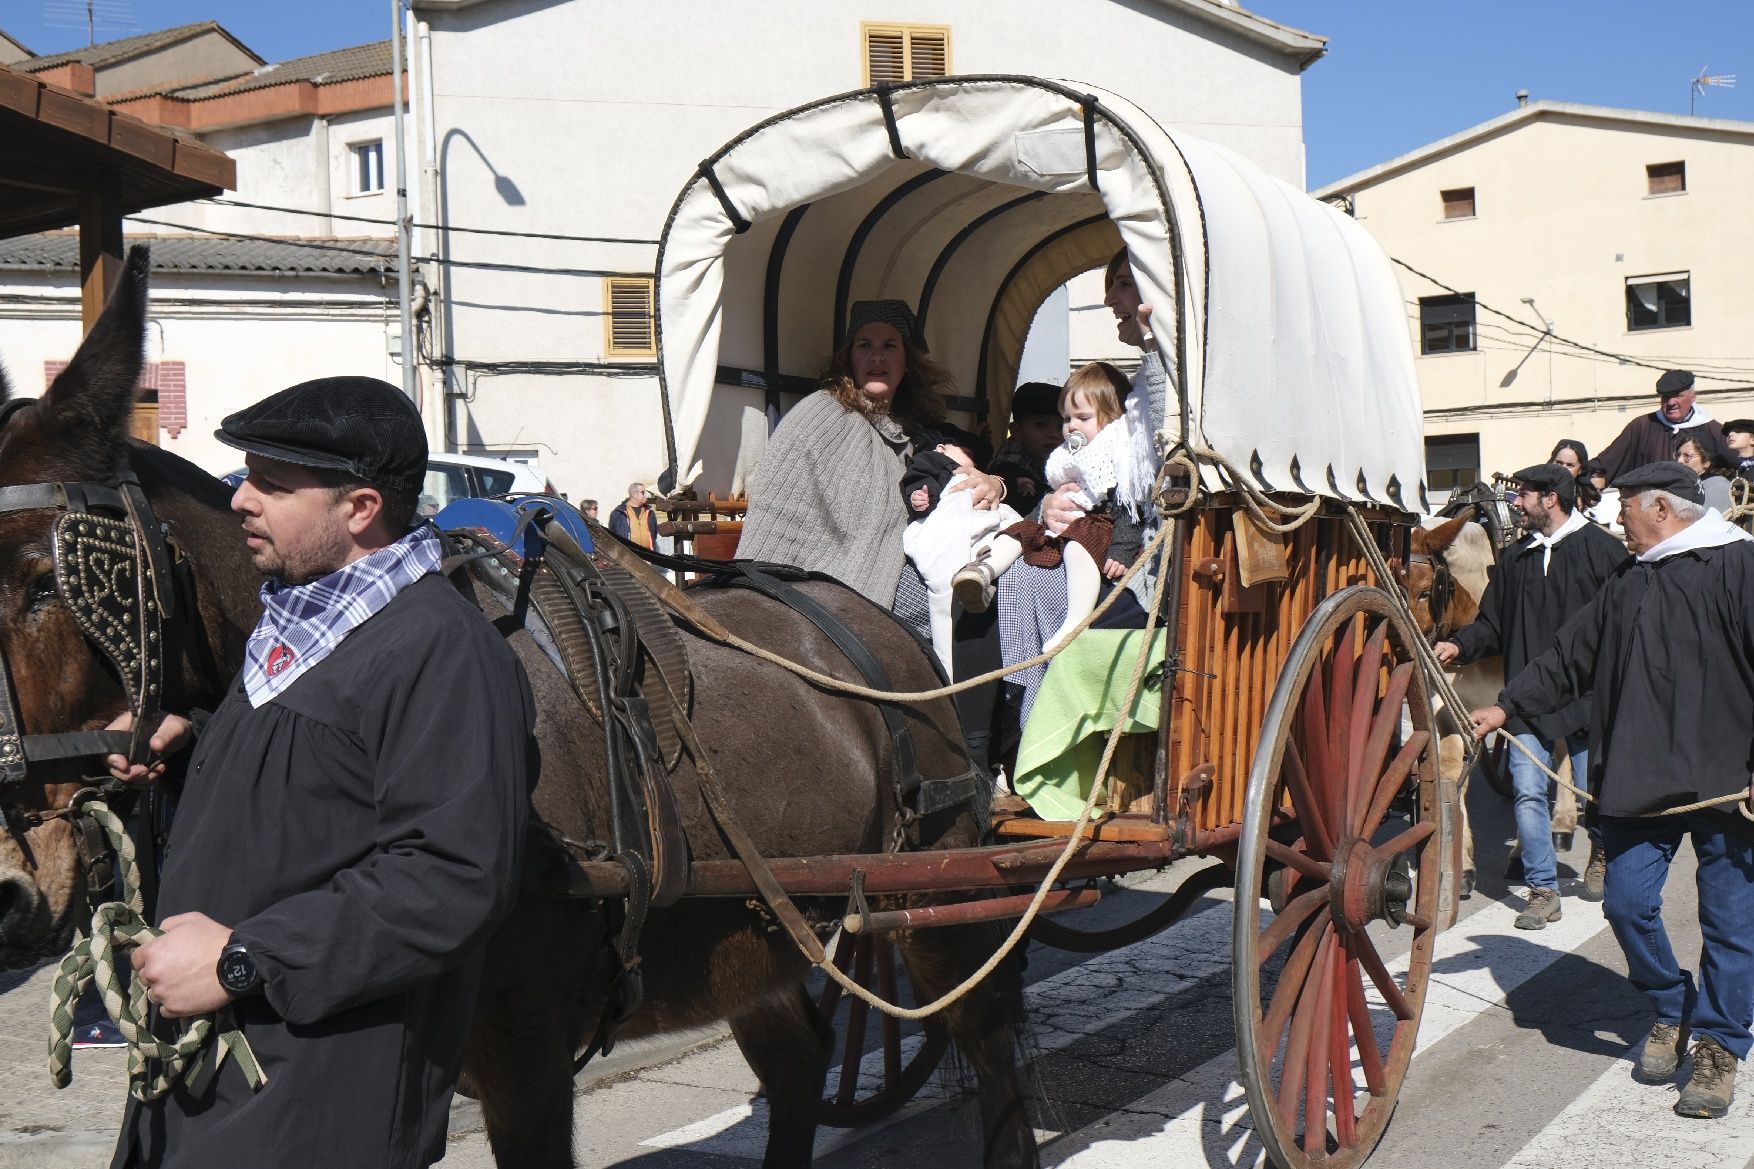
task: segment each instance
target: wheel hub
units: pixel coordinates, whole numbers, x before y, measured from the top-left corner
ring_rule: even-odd
[[[1330,885],[1332,913],[1335,919],[1353,930],[1363,929],[1370,921],[1385,920],[1395,927],[1403,923],[1412,892],[1412,885],[1404,856],[1386,855],[1377,851],[1363,838],[1355,838],[1337,848]]]

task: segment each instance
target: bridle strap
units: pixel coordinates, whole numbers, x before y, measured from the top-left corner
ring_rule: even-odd
[[[1433,640],[1442,640],[1453,630],[1448,629],[1447,614],[1455,591],[1453,574],[1444,556],[1439,553],[1412,553],[1409,557],[1409,563],[1414,564],[1424,563],[1430,565],[1433,575],[1428,605],[1433,621]]]
[[[105,510],[124,515],[129,514],[129,507],[121,491],[104,485],[85,483],[37,483],[0,487],[0,514],[24,510],[60,510],[78,512]]]

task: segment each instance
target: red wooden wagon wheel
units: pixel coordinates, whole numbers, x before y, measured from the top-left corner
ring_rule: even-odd
[[[1237,874],[1233,990],[1242,1075],[1256,1131],[1271,1159],[1284,1169],[1350,1169],[1368,1157],[1388,1123],[1413,1052],[1436,940],[1442,860],[1438,779],[1427,683],[1410,650],[1417,631],[1397,614],[1388,595],[1367,585],[1336,592],[1319,606],[1298,637],[1267,712],[1250,778]],[[1410,953],[1404,963],[1386,963],[1381,950],[1390,929],[1411,930]]]
[[[816,1001],[818,1012],[835,1030],[837,1039],[831,1067],[839,1067],[839,1078],[818,1109],[818,1122],[832,1127],[860,1128],[889,1116],[915,1096],[942,1059],[950,1041],[943,1020],[935,1015],[920,1021],[904,1021],[876,1010],[829,978]],[[918,1005],[911,995],[898,996],[899,953],[891,938],[881,934],[854,935],[843,932],[837,937],[832,959],[837,967],[858,983],[890,1002],[909,1000],[909,1005]],[[867,1054],[882,1052],[874,1070],[866,1062]]]

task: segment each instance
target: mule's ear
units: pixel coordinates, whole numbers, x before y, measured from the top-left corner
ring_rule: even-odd
[[[1414,528],[1414,537],[1415,551],[1421,551],[1428,554],[1443,551],[1456,542],[1456,538],[1469,523],[1468,516],[1457,516],[1452,520],[1446,520],[1435,528]]]
[[[128,430],[131,410],[143,367],[148,291],[149,257],[147,246],[137,245],[130,248],[119,277],[100,316],[65,369],[55,379],[42,400],[42,420],[53,432],[103,444],[103,448],[120,460]]]

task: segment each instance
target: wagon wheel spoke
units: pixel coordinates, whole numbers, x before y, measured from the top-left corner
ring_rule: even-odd
[[[1311,787],[1298,744],[1294,741],[1288,743],[1282,766],[1282,775],[1291,794],[1292,804],[1299,823],[1304,830],[1307,843],[1317,846],[1309,850],[1324,859],[1332,859],[1335,848],[1335,837],[1326,822],[1326,817]]]
[[[1295,995],[1283,1064],[1283,1070],[1277,1103],[1279,1117],[1286,1128],[1293,1127],[1308,1068],[1307,1062],[1315,1016],[1311,1004],[1318,995],[1328,949],[1326,936],[1317,948],[1316,959]]]
[[[1281,842],[1269,840],[1266,847],[1267,854],[1275,860],[1293,869],[1302,875],[1325,885],[1329,879],[1329,866],[1303,852]]]
[[[1336,1140],[1343,1149],[1356,1143],[1355,1083],[1352,1074],[1351,1047],[1349,1035],[1348,975],[1352,968],[1341,959],[1337,939],[1333,976],[1331,984],[1329,1047],[1328,1057]]]
[[[901,1075],[901,1020],[885,1012],[882,1017],[884,1033],[884,1083],[886,1087],[897,1083]],[[897,997],[894,948],[888,945],[878,945],[877,950],[877,960],[880,996],[885,1000],[894,1003]]]
[[[1320,909],[1325,908],[1330,891],[1324,886],[1300,895],[1277,914],[1273,922],[1259,934],[1258,952],[1264,961],[1274,954],[1290,935]]]
[[[862,999],[855,997],[849,1002],[849,1012],[836,1102],[844,1107],[850,1105],[856,1096],[859,1085],[859,1072],[864,1052],[865,1030],[871,1007]],[[862,986],[869,985],[872,966],[872,937],[860,934],[855,941],[855,981]]]
[[[1369,975],[1388,1006],[1398,1020],[1411,1020],[1414,1016],[1413,1008],[1383,962],[1368,934],[1362,931],[1353,931],[1348,934],[1348,949]]]
[[[1424,730],[1416,730],[1408,739],[1381,775],[1371,803],[1361,823],[1359,835],[1368,839],[1380,824],[1395,796],[1401,789],[1424,753],[1431,734]]]
[[[1354,674],[1358,664],[1356,650],[1357,620],[1347,622],[1339,643],[1329,656],[1327,699],[1328,706],[1327,767],[1329,809],[1334,824],[1342,826],[1350,822],[1347,813],[1347,790],[1350,774],[1348,764],[1350,733],[1354,710]]]
[[[1382,793],[1383,766],[1389,746],[1401,720],[1401,707],[1415,667],[1412,662],[1402,664],[1391,671],[1385,691],[1369,729],[1369,738],[1363,751],[1358,772],[1358,795],[1353,805],[1350,826],[1353,834],[1368,837],[1367,822]],[[1390,799],[1395,789],[1390,789]]]
[[[1383,707],[1377,705],[1377,691],[1387,632],[1387,623],[1385,619],[1376,623],[1367,637],[1364,648],[1357,661],[1347,747],[1345,825],[1354,825],[1359,816],[1360,808],[1368,798],[1361,791],[1367,774],[1366,763],[1369,746],[1383,720]],[[1374,708],[1376,712],[1374,720],[1369,714]]]
[[[1366,999],[1360,970],[1356,964],[1348,964],[1347,991],[1347,1008],[1367,1087],[1373,1096],[1382,1096],[1385,1091],[1383,1060]]]
[[[1307,1065],[1304,1078],[1304,1152],[1312,1157],[1326,1148],[1325,1101],[1329,1075],[1329,1037],[1333,1023],[1331,1016],[1333,979],[1338,948],[1337,939],[1330,939],[1324,949],[1321,961],[1321,975],[1308,1015],[1313,1019],[1311,1040],[1306,1051]]]
[[[1310,927],[1294,947],[1282,970],[1270,1004],[1264,1013],[1261,1033],[1265,1038],[1263,1050],[1265,1061],[1269,1062],[1277,1051],[1293,1006],[1310,976],[1314,961],[1331,929],[1330,914],[1324,905],[1311,922]]]
[[[1391,856],[1410,850],[1433,835],[1436,829],[1436,824],[1426,821],[1414,825],[1385,842],[1375,850],[1380,854]]]

